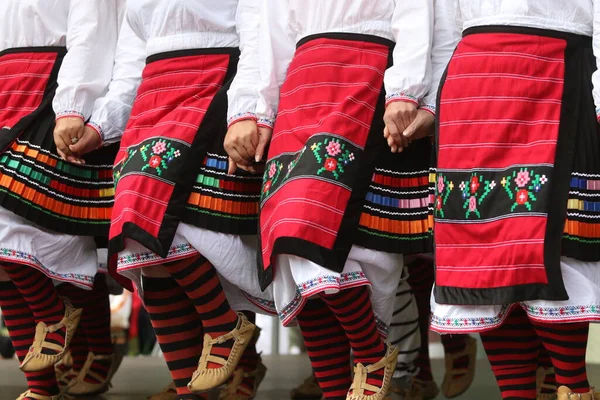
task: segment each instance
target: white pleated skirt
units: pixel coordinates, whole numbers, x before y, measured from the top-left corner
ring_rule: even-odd
[[[502,325],[513,307],[520,306],[525,310],[530,319],[541,322],[553,323],[600,322],[600,262],[585,262],[565,257],[561,260],[561,269],[565,287],[570,300],[563,301],[547,301],[543,300],[529,301],[512,304],[481,306],[466,306],[437,304],[433,293],[431,299],[432,318],[431,329],[436,332],[444,334],[475,333],[494,329]]]
[[[94,237],[75,236],[60,234],[45,229],[5,209],[0,206],[0,263],[15,263],[29,266],[38,270],[54,280],[56,284],[67,282],[85,289],[91,289],[98,269],[98,259]]]

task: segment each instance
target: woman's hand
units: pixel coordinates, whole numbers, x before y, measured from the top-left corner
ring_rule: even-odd
[[[384,127],[384,136],[393,153],[400,152],[409,144],[408,139],[403,135],[404,131],[410,126],[416,117],[417,113],[417,106],[410,102],[398,101],[387,104],[384,116],[385,129]]]
[[[69,148],[81,165],[85,164],[85,161],[81,157],[99,148],[102,142],[101,138],[97,131],[93,128],[88,125],[86,125],[82,136],[77,143],[69,146]]]
[[[64,117],[56,120],[54,132],[53,134],[58,153],[64,160],[79,164],[80,160],[74,155],[69,146],[77,144],[84,134],[84,121],[78,117]]]
[[[255,120],[242,120],[231,125],[226,135],[224,143],[224,147],[229,156],[229,168],[228,173],[233,174],[239,168],[254,173],[260,173],[256,164],[261,162],[265,156],[266,148],[270,141],[272,133],[272,128],[258,127]]]

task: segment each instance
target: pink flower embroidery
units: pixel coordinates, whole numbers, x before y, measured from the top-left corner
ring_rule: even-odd
[[[325,162],[324,166],[326,170],[331,172],[332,171],[336,170],[338,162],[337,160],[332,158],[328,158]]]
[[[479,188],[480,187],[479,178],[476,176],[474,176],[471,178],[470,187],[471,194],[475,194]]]
[[[476,197],[472,196],[471,196],[469,200],[469,211],[471,212],[475,212],[477,209],[477,201]]]
[[[330,141],[326,148],[327,154],[332,157],[337,155],[341,153],[341,146],[339,142],[334,141]]]
[[[157,156],[155,155],[150,158],[148,165],[153,168],[157,168],[159,167],[162,160],[163,159],[159,156]]]
[[[266,182],[263,189],[263,192],[266,193],[270,190],[272,182],[270,181],[272,180],[270,180]]]
[[[526,189],[522,189],[517,192],[516,201],[519,205],[523,205],[527,203],[529,199],[529,193]]]
[[[269,178],[273,178],[277,170],[275,163],[272,163],[269,168],[269,173],[268,171]]]
[[[526,171],[521,171],[517,173],[517,178],[516,176],[515,183],[516,183],[518,187],[525,187],[530,181],[530,177],[529,172],[525,170]]]
[[[152,148],[153,153],[158,155],[161,154],[166,151],[167,147],[165,142],[161,141],[158,141]]]
[[[438,193],[442,193],[445,187],[443,177],[441,176],[438,177],[438,182],[437,186],[438,190]]]

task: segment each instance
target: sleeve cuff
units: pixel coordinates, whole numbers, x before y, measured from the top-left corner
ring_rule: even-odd
[[[395,93],[386,96],[386,106],[394,102],[408,102],[414,104],[415,106],[419,107],[419,100],[417,97],[413,96],[403,93]]]
[[[245,112],[243,113],[238,113],[228,118],[228,122],[227,124],[228,128],[232,126],[234,124],[241,121],[248,120],[252,120],[257,121],[257,117],[255,113],[249,112]]]
[[[274,127],[275,121],[271,119],[265,118],[259,118],[257,121],[257,126],[265,128],[268,128],[273,129]]]
[[[421,104],[420,109],[426,111],[430,113],[434,116],[436,116],[436,107],[432,105],[422,105]]]
[[[91,128],[96,132],[98,136],[100,141],[99,142],[98,148],[102,147],[104,144],[104,136],[101,128],[100,125],[97,124],[91,121],[90,120],[87,124],[87,126]]]
[[[62,118],[79,118],[85,121],[85,116],[81,113],[77,111],[71,110],[66,110],[58,112],[56,114],[55,120],[58,120]]]

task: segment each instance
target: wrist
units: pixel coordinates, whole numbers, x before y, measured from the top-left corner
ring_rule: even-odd
[[[417,97],[409,95],[405,93],[393,93],[395,94],[386,95],[386,108],[389,104],[397,102],[404,102],[413,104],[415,107],[419,107],[419,100]]]
[[[90,128],[97,134],[98,140],[98,146],[97,144],[96,148],[101,148],[104,142],[104,135],[101,127],[99,124],[92,122],[94,121],[90,121],[85,125]]]
[[[249,112],[242,112],[244,113],[239,113],[235,114],[229,118],[228,117],[228,122],[227,124],[228,128],[237,123],[242,121],[251,120],[255,122],[257,122],[257,118],[255,113]]]
[[[83,121],[85,121],[85,118],[83,114],[77,111],[73,110],[62,110],[64,111],[56,112],[55,116],[55,120],[57,120],[65,118],[78,118],[82,120]]]

